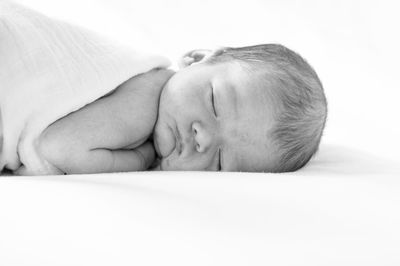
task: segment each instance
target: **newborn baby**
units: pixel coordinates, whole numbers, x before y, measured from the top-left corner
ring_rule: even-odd
[[[111,93],[55,122],[44,131],[39,140],[40,153],[64,174],[133,171],[150,169],[171,170],[243,171],[254,172],[281,172],[294,171],[304,166],[317,151],[326,120],[327,104],[320,80],[309,64],[296,53],[280,45],[268,44],[239,48],[222,48],[214,50],[193,50],[182,57],[181,69],[176,73],[167,69],[156,69],[134,77],[122,84]]]

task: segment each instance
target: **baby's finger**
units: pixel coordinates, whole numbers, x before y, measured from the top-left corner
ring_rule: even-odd
[[[140,170],[145,170],[149,168],[152,164],[156,158],[156,153],[153,145],[151,141],[148,141],[146,142],[134,150],[136,152],[142,157],[143,161],[142,165],[143,169]]]

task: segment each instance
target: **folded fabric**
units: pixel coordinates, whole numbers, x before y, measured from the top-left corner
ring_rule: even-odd
[[[1,1],[0,2],[0,88],[1,132],[0,171],[7,168],[19,174],[30,175],[37,175],[54,174],[59,172],[39,154],[36,141],[45,128],[55,121],[109,93],[129,78],[157,67],[167,67],[171,64],[167,58],[136,51],[115,41],[109,40],[91,31],[46,16],[30,9],[11,2]]]

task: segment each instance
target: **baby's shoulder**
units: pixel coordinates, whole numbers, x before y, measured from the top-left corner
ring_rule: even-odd
[[[160,68],[156,68],[144,73],[135,76],[129,79],[123,83],[117,88],[115,92],[122,93],[131,93],[134,91],[132,90],[141,91],[142,93],[146,92],[159,94],[165,84],[172,76],[175,72],[169,69]]]

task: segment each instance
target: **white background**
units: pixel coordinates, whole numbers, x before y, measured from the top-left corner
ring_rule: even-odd
[[[20,0],[20,2],[51,15],[92,29],[141,49],[146,49],[168,56],[174,62],[186,51],[197,48],[213,48],[217,46],[239,46],[266,43],[281,43],[301,54],[315,68],[323,83],[328,100],[329,110],[328,120],[322,146],[331,145],[349,148],[382,159],[397,160],[400,146],[399,106],[398,99],[400,95],[399,67],[400,57],[399,19],[397,1],[361,1],[275,0],[219,1],[155,0],[139,1],[117,0],[77,0],[61,1],[39,0]]]

